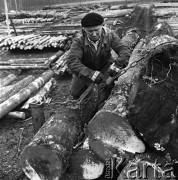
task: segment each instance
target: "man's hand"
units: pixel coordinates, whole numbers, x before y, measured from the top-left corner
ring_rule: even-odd
[[[91,79],[95,84],[99,84],[103,81],[104,77],[104,75],[98,71],[96,71],[92,74]]]
[[[108,72],[111,77],[112,77],[116,76],[120,71],[121,69],[117,67],[116,66],[114,63],[109,67]]]

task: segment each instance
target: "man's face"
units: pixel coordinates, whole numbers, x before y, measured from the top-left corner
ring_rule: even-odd
[[[93,41],[98,41],[100,38],[101,37],[102,25],[98,25],[100,26],[86,27],[84,29],[86,33],[88,38]]]

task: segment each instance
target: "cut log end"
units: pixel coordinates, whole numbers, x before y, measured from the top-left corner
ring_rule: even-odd
[[[73,153],[70,160],[71,162],[71,171],[75,174],[81,179],[85,179],[89,180],[92,179],[96,179],[100,177],[103,174],[104,170],[104,164],[99,160],[96,157],[89,149],[85,149],[79,148],[80,149],[76,149],[75,153],[74,151]]]
[[[55,180],[59,179],[61,174],[62,168],[61,169],[62,166],[61,161],[58,161],[58,158],[56,153],[50,150],[45,147],[39,146],[27,146],[22,153],[21,158],[21,164],[24,171],[26,175],[32,179],[37,180],[35,177],[38,177],[45,180]]]
[[[142,141],[138,138],[129,124],[126,119],[123,118],[112,112],[108,111],[104,111],[100,110],[90,122],[88,126],[88,131],[90,135],[96,139],[101,140],[104,144],[117,148],[118,152],[122,154],[126,152],[135,153],[143,153],[145,150],[145,146]]]
[[[94,152],[99,159],[104,162],[108,159],[110,159],[117,156],[117,149],[110,146],[108,146],[101,141],[102,140],[98,140],[91,138],[90,138],[89,142],[89,146],[92,152]]]

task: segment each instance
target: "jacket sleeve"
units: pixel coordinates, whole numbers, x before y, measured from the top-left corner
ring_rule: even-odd
[[[127,66],[127,65],[129,61],[129,59],[131,55],[131,49],[127,46],[123,44],[125,43],[122,43],[121,39],[113,32],[111,32],[110,35],[110,40],[111,48],[117,53],[118,57],[117,59],[116,57],[116,65],[124,67]]]
[[[67,64],[69,68],[72,72],[73,73],[77,76],[83,78],[87,78],[87,79],[91,76],[94,71],[90,69],[83,64],[82,65],[81,60],[83,56],[83,51],[82,42],[81,38],[76,38],[72,40],[74,41],[73,42],[69,51],[68,57]]]

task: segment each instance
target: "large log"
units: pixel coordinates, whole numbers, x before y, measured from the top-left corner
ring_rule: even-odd
[[[70,107],[65,109],[65,116],[60,114],[56,114],[53,118],[45,122],[38,132],[35,136],[31,143],[27,146],[26,146],[21,155],[21,159],[22,167],[26,175],[32,179],[37,175],[40,179],[47,180],[59,180],[62,175],[65,171],[68,165],[68,159],[72,152],[72,148],[77,145],[80,138],[78,138],[79,134],[83,131],[84,126],[91,118],[95,112],[96,104],[97,104],[96,99],[95,93],[93,96],[90,96],[90,99],[85,99],[85,101],[81,103],[75,100],[68,101]],[[33,174],[30,174],[31,171]]]
[[[103,109],[111,111],[123,116],[127,117],[131,125],[141,136],[146,142],[148,147],[164,154],[170,153],[171,158],[176,159],[178,158],[177,153],[178,148],[177,143],[177,98],[176,94],[177,84],[177,53],[178,41],[172,36],[172,32],[170,27],[165,26],[165,24],[157,24],[152,34],[144,41],[139,43],[134,50],[130,59],[129,64],[125,73],[119,77],[114,89],[111,97],[107,101]]]
[[[93,118],[88,125],[88,131],[90,138],[97,139],[95,140],[100,140],[105,146],[109,146],[111,150],[116,152],[115,153],[118,157],[123,156],[129,156],[129,154],[143,153],[145,150],[145,146],[142,141],[138,138],[127,121],[127,120],[110,110],[100,110]],[[102,160],[103,156],[102,158],[104,152],[100,155],[98,152],[98,157],[99,155]],[[108,156],[109,158],[111,158],[113,153],[112,152],[110,157],[109,157],[109,153]]]
[[[10,84],[15,80],[17,79],[16,75],[12,74],[8,75],[5,79],[4,77],[0,82],[0,87],[6,86]]]
[[[35,77],[31,75],[25,78],[13,85],[8,86],[1,88],[0,89],[0,104],[12,96],[18,92],[34,80],[35,78]]]
[[[51,70],[47,70],[49,71],[46,71],[38,78],[23,89],[21,90],[16,94],[11,97],[7,100],[0,104],[0,118],[1,118],[16,107],[17,106],[25,100],[30,97],[31,93],[32,94],[45,84],[54,74],[55,73]]]

